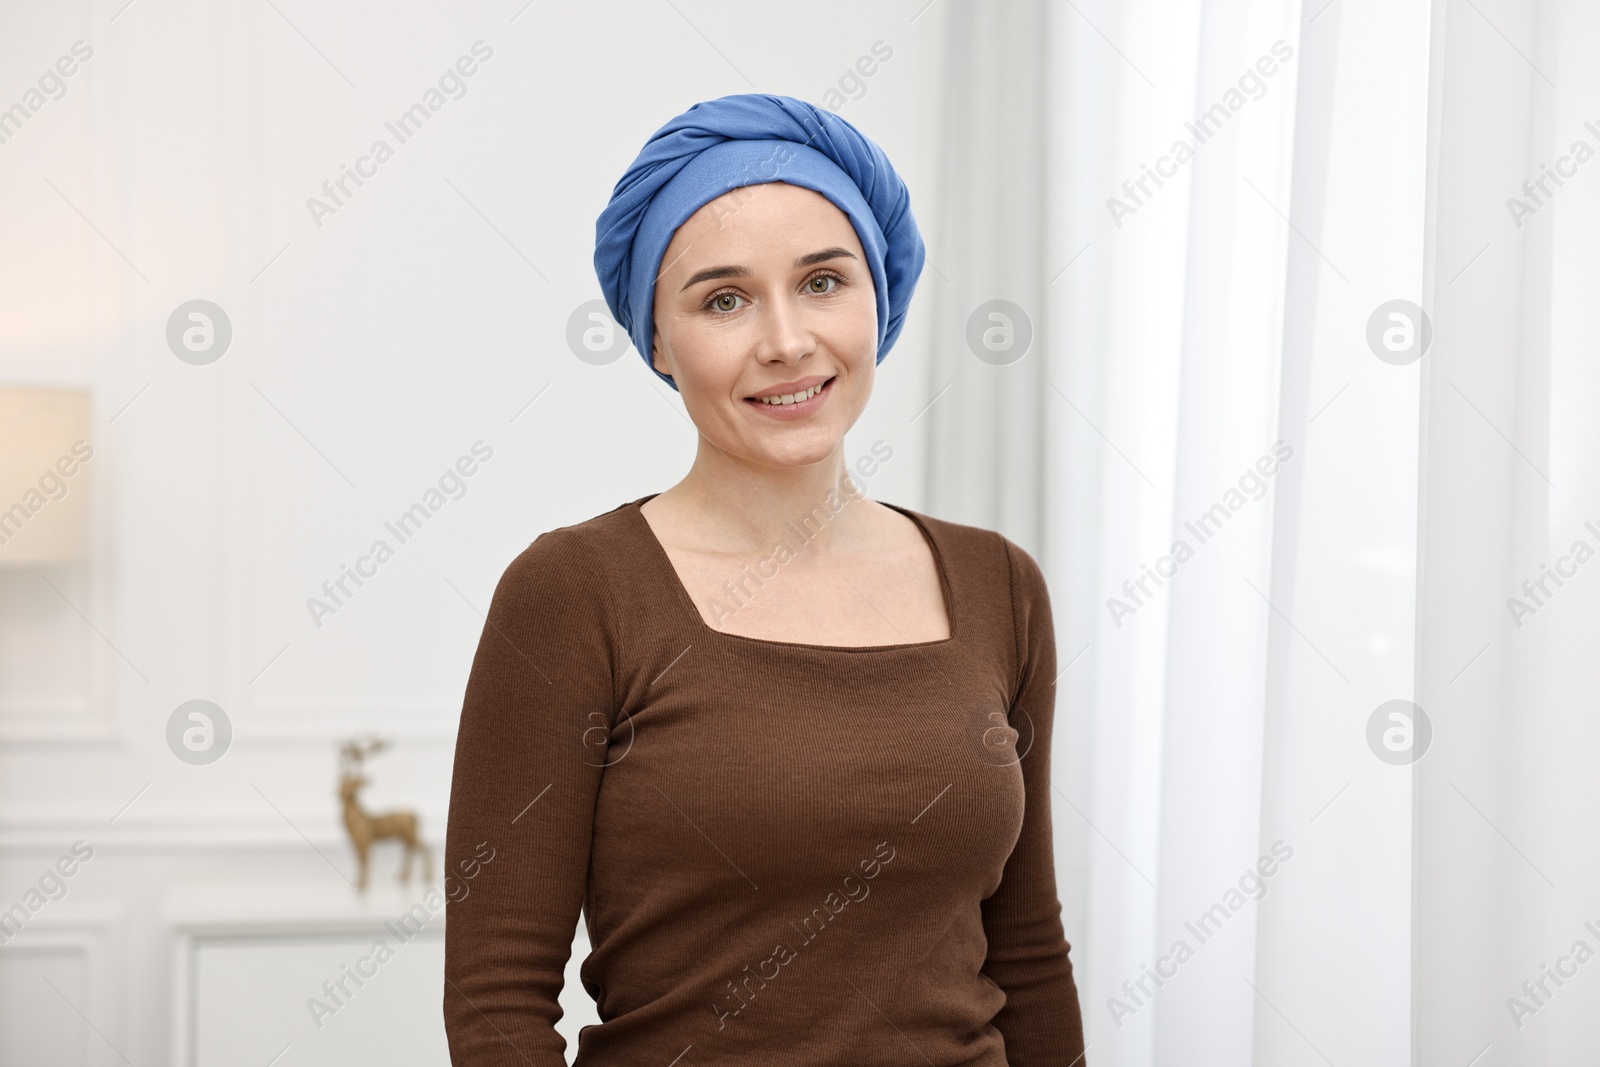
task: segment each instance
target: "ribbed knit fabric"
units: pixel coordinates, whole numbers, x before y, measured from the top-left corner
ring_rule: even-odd
[[[722,634],[705,623],[638,507],[645,499],[541,536],[510,564],[496,588],[466,690],[456,751],[446,848],[446,873],[474,871],[448,903],[443,1009],[453,1064],[474,1067],[564,1067],[557,1000],[581,908],[593,948],[580,970],[602,1022],[581,1032],[575,1067],[955,1067],[1083,1067],[1083,1028],[1053,869],[1049,770],[1056,666],[1048,593],[1036,562],[1001,535],[900,510],[918,524],[935,553],[952,626],[947,640],[849,649]],[[814,526],[795,527],[789,546],[797,549]]]

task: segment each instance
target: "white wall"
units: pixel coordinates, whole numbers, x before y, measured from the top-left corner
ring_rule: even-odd
[[[0,385],[83,387],[94,393],[92,552],[84,567],[0,573],[0,908],[8,907],[80,838],[95,854],[0,956],[0,1061],[38,1063],[172,1062],[189,1047],[182,982],[237,957],[187,949],[193,937],[291,931],[309,954],[272,971],[318,979],[277,985],[253,1021],[284,1019],[250,1054],[263,1065],[289,1043],[285,1064],[329,1061],[348,1044],[349,1015],[314,1029],[303,1003],[323,977],[320,945],[403,909],[416,892],[355,904],[335,789],[335,740],[371,728],[397,741],[371,768],[369,807],[412,806],[440,852],[459,699],[493,585],[506,563],[537,534],[668,486],[687,468],[694,437],[674,396],[629,353],[608,367],[584,364],[566,346],[568,315],[599,294],[592,267],[593,219],[650,132],[698,99],[760,89],[819,101],[879,39],[894,53],[839,111],[881,142],[912,187],[915,207],[934,204],[941,10],[914,3],[785,7],[719,3],[388,5],[110,0],[0,10],[0,107],[8,107],[80,39],[94,54],[0,151]],[[928,401],[925,326],[915,315],[881,373],[879,394],[851,444],[890,439],[896,453],[872,488],[880,498],[921,508],[924,450],[911,419]],[[494,457],[335,614],[315,626],[305,603],[481,439]],[[179,704],[199,697],[221,705],[236,731],[230,752],[210,767],[183,764],[166,748],[166,720]],[[233,323],[230,349],[209,366],[180,362],[164,339],[173,309],[197,297],[220,304]],[[384,129],[480,39],[494,54],[407,144]],[[305,201],[384,136],[397,151],[319,227]],[[406,980],[362,994],[409,1004]],[[397,855],[379,856],[376,878],[392,879]]]

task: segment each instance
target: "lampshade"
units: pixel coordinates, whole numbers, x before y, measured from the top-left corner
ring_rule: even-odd
[[[89,436],[90,396],[84,391],[0,387],[0,567],[48,567],[75,563],[85,558],[90,469],[94,452]]]

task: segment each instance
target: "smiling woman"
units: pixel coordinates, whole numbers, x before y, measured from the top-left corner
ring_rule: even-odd
[[[692,466],[676,486],[536,539],[507,569],[495,593],[470,676],[458,735],[446,856],[522,820],[493,879],[448,909],[444,1010],[454,1063],[564,1065],[557,999],[576,923],[585,914],[593,950],[579,972],[602,1021],[581,1032],[575,1064],[744,1063],[779,1049],[799,1063],[901,1064],[907,1041],[928,1061],[1000,1067],[1082,1066],[1084,1045],[1078,998],[1055,889],[1049,783],[1055,650],[1048,595],[1036,562],[1002,536],[867,499],[845,458],[844,438],[869,402],[877,367],[899,335],[925,254],[904,184],[881,150],[846,121],[794,98],[747,94],[698,104],[659,130],[621,180],[597,226],[596,265],[609,306],[653,371],[679,392],[700,439]],[[847,911],[832,889],[837,871],[883,841],[894,840],[896,877],[877,886],[882,905]],[[1029,736],[1024,754],[1000,761],[967,729],[976,712],[997,708]],[[748,965],[824,926],[835,931],[786,966],[781,985]],[[729,613],[701,608],[754,568],[765,576],[760,594]],[[824,503],[828,517],[791,549],[793,521]]]
[[[672,379],[701,435],[702,449],[749,457],[765,468],[788,470],[825,464],[829,477],[844,473],[839,445],[864,408],[871,390],[877,350],[876,303],[864,252],[847,217],[822,195],[796,185],[763,184],[734,217],[719,216],[715,200],[696,212],[674,235],[655,293],[653,368]],[[674,498],[671,490],[645,511],[666,521]],[[725,480],[716,463],[707,463],[698,477]]]

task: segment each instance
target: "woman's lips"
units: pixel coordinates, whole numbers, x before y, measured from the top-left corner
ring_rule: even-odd
[[[763,415],[777,419],[792,419],[803,418],[817,411],[824,403],[830,394],[836,378],[830,378],[825,381],[814,395],[807,399],[786,404],[780,403],[769,403],[753,398],[746,398],[745,403],[754,408]]]

